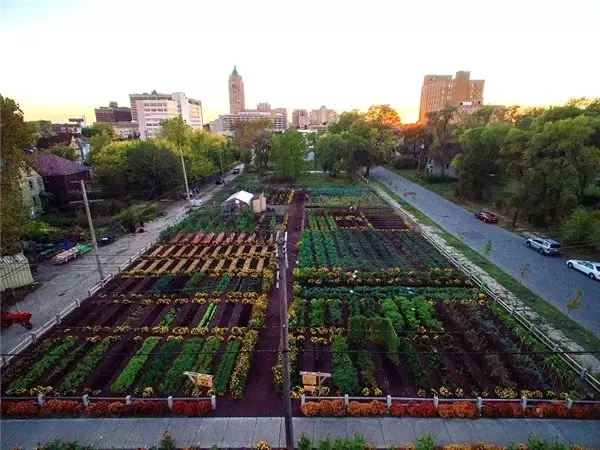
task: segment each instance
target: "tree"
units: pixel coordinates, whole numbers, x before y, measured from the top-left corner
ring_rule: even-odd
[[[429,148],[429,153],[441,166],[441,175],[442,179],[446,179],[446,168],[458,152],[458,145],[456,133],[456,124],[453,123],[453,119],[456,112],[457,108],[453,106],[447,106],[439,110],[428,114],[426,128],[427,132],[431,135],[432,142]]]
[[[372,122],[375,122],[383,126],[398,130],[401,128],[401,119],[399,114],[391,106],[387,104],[381,105],[374,105],[370,106],[365,115],[365,120]]]
[[[23,228],[27,220],[26,209],[23,203],[23,195],[21,186],[23,174],[27,166],[25,155],[23,148],[34,144],[33,128],[24,121],[23,114],[18,104],[12,99],[0,95],[0,141],[1,145],[0,176],[0,203],[2,214],[2,218],[0,222],[0,255],[13,254],[22,251],[20,241]]]
[[[55,145],[47,149],[49,153],[68,159],[72,161],[78,161],[79,157],[78,152],[73,148],[68,146],[62,145]]]
[[[182,117],[176,117],[165,120],[160,123],[160,128],[159,135],[174,144],[178,150],[182,151],[187,142],[187,134],[191,131],[191,127],[184,121]]]
[[[290,129],[279,135],[273,135],[271,151],[275,169],[275,175],[277,179],[284,180],[296,179],[305,169],[306,164],[305,160],[307,156],[308,150],[306,141],[301,133],[296,130]]]
[[[316,158],[323,171],[328,172],[330,176],[335,176],[341,169],[340,161],[342,160],[344,152],[344,141],[341,134],[329,134],[327,135],[321,136],[317,142],[316,149]]]
[[[424,161],[423,161],[425,154],[424,148],[425,140],[425,131],[423,125],[418,123],[412,124],[404,124],[402,127],[402,131],[403,143],[402,147],[417,163],[417,171],[418,173],[420,168]]]
[[[237,120],[232,126],[232,130],[234,134],[234,142],[237,147],[241,149],[252,149],[256,138],[260,135],[264,135],[265,131],[272,130],[273,126],[271,120],[267,119],[256,119],[258,120],[246,121]]]
[[[117,195],[126,191],[129,187],[127,176],[128,171],[126,157],[128,149],[134,144],[131,142],[113,142],[97,150],[93,150],[89,156],[89,163],[94,167],[94,177],[102,187],[103,193],[108,196]]]
[[[333,123],[329,125],[328,129],[330,133],[337,134],[341,133],[345,131],[349,131],[351,125],[356,121],[364,117],[364,114],[355,109],[354,110],[341,113],[337,122]]]
[[[465,194],[479,200],[485,196],[489,187],[493,182],[498,173],[497,160],[505,139],[511,126],[504,123],[495,123],[487,126],[480,126],[469,129],[460,136],[461,150],[456,156],[452,163],[458,177],[461,194]]]
[[[226,145],[227,140],[225,137],[213,134],[200,130],[194,130],[188,133],[188,140],[184,150],[184,157],[188,174],[191,180],[196,180],[214,173],[220,165],[214,159],[212,152],[222,150]]]
[[[600,210],[589,210],[582,208],[578,208],[572,212],[563,224],[561,230],[561,236],[563,243],[573,245],[581,245],[593,247],[600,249]]]
[[[254,135],[250,145],[251,145],[251,149],[254,155],[254,160],[256,165],[261,172],[266,171],[269,163],[271,147],[271,132],[267,130],[264,130]]]
[[[55,130],[53,125],[50,121],[44,120],[37,120],[39,121],[28,122],[34,129],[35,137],[39,139],[40,138],[45,138],[50,137],[55,135]]]
[[[157,139],[149,141],[138,141],[127,147],[126,156],[127,176],[129,183],[133,185],[141,192],[147,192],[147,199],[152,199],[180,185],[182,178],[182,172],[181,165],[174,148],[170,142],[163,139]]]

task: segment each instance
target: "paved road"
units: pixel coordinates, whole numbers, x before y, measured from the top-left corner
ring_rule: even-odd
[[[156,445],[165,431],[173,438],[178,448],[193,446],[201,448],[254,448],[258,440],[264,440],[274,448],[285,448],[285,429],[282,417],[248,417],[214,418],[201,418],[50,419],[38,420],[0,420],[2,439],[1,449],[33,449],[38,442],[47,442],[54,439],[73,440],[92,445],[96,448],[146,448]],[[475,420],[459,419],[445,420],[437,418],[346,418],[293,418],[295,443],[303,433],[311,440],[315,448],[321,439],[352,438],[357,432],[378,450],[413,443],[423,434],[430,434],[437,445],[484,442],[499,445],[507,445],[513,443],[526,443],[529,438],[539,437],[547,441],[582,445],[588,448],[600,448],[600,428],[595,420],[504,419],[481,419]]]
[[[35,275],[35,280],[41,283],[41,287],[27,296],[18,305],[19,310],[32,312],[32,323],[35,329],[42,326],[77,299],[82,300],[87,297],[87,291],[93,287],[100,279],[94,254],[92,252],[82,257],[70,262],[65,265],[56,266],[49,262],[39,265],[38,271]],[[164,216],[146,224],[144,233],[127,234],[110,245],[99,248],[98,253],[103,270],[105,276],[118,273],[118,267],[149,243],[154,241],[165,227],[177,221],[184,216],[187,210],[187,200],[176,201],[166,209]],[[8,328],[2,328],[0,346],[3,353],[10,351],[23,340],[29,336],[30,332],[18,325],[14,325]],[[217,192],[222,189],[222,185],[211,184],[204,187],[195,197],[208,200]],[[228,173],[225,180],[229,182],[239,175]],[[9,310],[15,310],[16,306],[12,306]],[[237,167],[243,168],[243,164]]]
[[[542,297],[549,301],[563,312],[567,312],[566,303],[575,293],[579,287],[582,291],[582,307],[571,313],[571,317],[600,337],[600,281],[591,280],[581,273],[567,268],[565,257],[544,257],[525,247],[525,239],[502,228],[495,225],[486,224],[474,218],[471,212],[460,207],[430,191],[382,167],[371,170],[371,176],[402,196],[405,191],[417,193],[403,198],[437,223],[445,230],[456,236],[462,236],[465,243],[481,254],[487,241],[491,241],[493,246],[489,259],[496,265],[517,279],[521,278],[519,274],[519,265],[528,264],[530,269],[523,284]]]

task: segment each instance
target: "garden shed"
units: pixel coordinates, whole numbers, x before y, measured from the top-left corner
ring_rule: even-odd
[[[224,201],[221,205],[221,212],[225,214],[234,214],[250,212],[260,213],[266,209],[266,199],[264,194],[256,195],[246,191],[242,190],[233,194]]]
[[[5,256],[0,259],[0,292],[10,288],[16,288],[33,283],[33,279],[30,268],[29,262],[22,252],[11,256]]]

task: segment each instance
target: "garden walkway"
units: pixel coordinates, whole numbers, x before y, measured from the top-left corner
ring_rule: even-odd
[[[35,329],[42,326],[77,299],[84,300],[87,296],[87,291],[93,287],[100,280],[95,257],[92,252],[82,258],[77,259],[65,265],[57,266],[49,263],[40,264],[34,279],[42,284],[37,290],[28,295],[18,304],[18,308],[22,311],[32,312],[32,323]],[[144,233],[127,234],[110,245],[99,248],[98,252],[105,276],[118,273],[118,267],[149,243],[155,241],[162,230],[167,226],[177,221],[184,216],[187,210],[187,201],[181,200],[174,203],[167,208],[164,215],[153,221],[146,224]],[[9,328],[2,328],[0,345],[2,353],[6,353],[11,350],[22,341],[29,336],[29,331],[18,325],[14,325]],[[201,198],[206,201],[224,186],[207,185],[194,198]],[[229,174],[227,182],[238,176]],[[8,309],[12,311],[17,309],[13,306]]]
[[[187,446],[233,448],[253,448],[258,440],[264,440],[274,447],[285,447],[285,435],[283,421],[281,417],[239,418],[209,418],[86,419],[0,420],[2,449],[22,448],[31,450],[39,442],[58,438],[68,440],[76,439],[99,448],[143,448],[157,444],[166,430],[179,448]],[[303,433],[312,439],[314,445],[319,440],[328,436],[332,438],[346,438],[358,433],[377,448],[387,448],[391,445],[404,445],[427,433],[431,435],[437,444],[486,442],[498,445],[507,445],[511,443],[525,443],[531,437],[539,437],[545,440],[582,445],[588,448],[600,448],[600,421],[528,419],[503,419],[453,420],[405,418],[294,418],[295,443]]]

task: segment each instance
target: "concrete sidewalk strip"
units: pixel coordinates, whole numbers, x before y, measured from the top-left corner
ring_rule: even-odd
[[[252,441],[255,431],[257,422],[257,418],[230,417],[228,423],[224,438],[221,444],[224,448],[249,448],[253,447],[255,443]]]
[[[337,439],[347,439],[348,435],[346,427],[346,418],[327,418],[325,417],[318,420],[312,419],[315,423],[315,427],[314,440],[317,442],[322,439],[326,439],[328,438],[333,441]]]
[[[197,444],[197,436],[201,428],[203,418],[175,418],[169,424],[167,430],[168,434],[175,439],[178,446],[192,446]]]
[[[346,420],[346,427],[348,438],[353,438],[355,434],[362,435],[366,441],[377,448],[382,448],[386,447],[385,439],[383,434],[381,420],[366,421],[356,417],[348,417]]]
[[[576,443],[576,444],[593,448],[596,447],[600,447],[600,421],[574,420],[570,420],[566,421],[562,420],[557,420],[553,422],[562,432],[565,437],[569,439],[572,444]]]
[[[96,420],[100,420],[100,424],[93,433],[91,433],[85,441],[85,443],[96,448],[123,448],[130,436],[136,424],[138,419],[111,419],[94,419]]]
[[[280,442],[280,438],[283,422],[283,418],[279,417],[259,417],[257,420],[252,441],[254,445],[259,441],[264,441],[273,447],[281,447]],[[283,437],[285,443],[285,434]]]
[[[262,439],[275,448],[285,448],[284,420],[280,417],[220,418],[204,418],[69,419],[0,420],[0,430],[2,437],[2,449],[22,448],[32,449],[40,442],[46,442],[56,439],[71,440],[75,439],[99,449],[114,448],[143,448],[158,444],[166,430],[178,447],[196,446],[202,448],[252,448]],[[401,418],[302,418],[293,418],[295,445],[302,434],[306,435],[316,448],[320,439],[351,438],[357,433],[363,436],[369,444],[381,449],[413,443],[421,436],[429,434],[437,445],[453,443],[473,443],[482,442],[499,445],[526,443],[529,438],[538,437],[550,442],[560,442],[583,445],[589,448],[600,448],[600,425],[599,421],[530,419],[481,419],[477,420]]]
[[[39,442],[43,442],[52,439],[56,428],[60,419],[47,419],[45,420],[27,420],[10,437],[7,441],[2,443],[2,448],[5,449],[17,448],[32,449],[36,447]],[[4,421],[0,421],[2,432],[4,434]]]
[[[379,420],[384,438],[384,443],[386,448],[392,446],[404,446],[409,443],[415,443],[417,437],[411,423],[411,419],[405,418],[400,418],[384,417]]]
[[[137,420],[131,432],[129,437],[123,446],[126,448],[140,448],[149,447],[154,445],[161,440],[162,437],[167,430],[173,418],[142,418]]]
[[[229,418],[205,418],[202,423],[196,435],[196,445],[202,448],[209,448],[213,446],[221,447],[228,427]],[[172,437],[176,440],[176,436]]]

